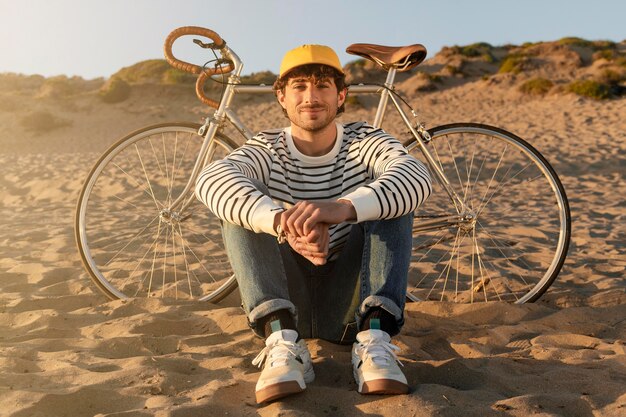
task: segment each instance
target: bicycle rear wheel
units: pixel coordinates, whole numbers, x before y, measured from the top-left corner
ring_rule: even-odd
[[[200,125],[188,123],[170,123],[150,126],[129,134],[110,147],[97,162],[86,179],[78,200],[75,222],[75,237],[84,266],[97,286],[111,299],[134,297],[157,297],[188,298],[218,302],[237,286],[223,246],[220,221],[190,193],[181,211],[173,212],[168,208],[184,190],[204,139],[197,134]],[[221,159],[236,147],[235,143],[225,135],[217,134],[209,160]]]
[[[464,214],[461,207],[456,207],[439,182],[433,181],[433,194],[415,214],[413,252],[407,295],[410,300],[434,300],[458,302],[501,301],[521,303],[536,301],[555,280],[565,260],[570,238],[571,220],[567,198],[563,186],[554,170],[540,153],[524,140],[504,130],[480,124],[461,123],[437,127],[430,130],[432,139],[426,146],[468,210]],[[432,222],[447,216],[457,217],[451,224],[425,227],[424,222]],[[406,146],[415,157],[422,156],[415,140]]]

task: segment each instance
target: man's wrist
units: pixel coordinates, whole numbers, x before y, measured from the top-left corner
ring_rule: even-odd
[[[350,200],[344,199],[338,199],[337,202],[341,204],[345,207],[346,213],[346,217],[345,221],[354,221],[357,219],[357,215],[356,210],[354,206]]]

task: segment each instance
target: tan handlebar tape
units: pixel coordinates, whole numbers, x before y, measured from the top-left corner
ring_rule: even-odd
[[[217,48],[221,48],[225,43],[223,39],[215,32],[209,29],[195,26],[186,26],[175,29],[167,36],[164,46],[164,52],[167,62],[175,68],[185,72],[199,75],[196,85],[196,93],[201,102],[215,108],[219,107],[219,103],[211,99],[204,94],[204,85],[211,75],[218,74],[225,74],[231,72],[234,68],[233,64],[222,65],[212,68],[207,68],[180,60],[174,57],[172,50],[173,44],[179,37],[187,35],[193,35],[202,36],[211,39]]]

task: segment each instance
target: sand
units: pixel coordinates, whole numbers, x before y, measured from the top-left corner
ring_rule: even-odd
[[[179,119],[197,121],[202,110],[189,90],[135,89],[129,102],[105,106],[89,93],[72,100],[12,95],[15,105],[48,109],[73,124],[41,133],[20,130],[18,111],[1,110],[0,203],[0,407],[1,416],[253,416],[497,416],[626,416],[626,201],[626,98],[600,102],[563,93],[537,98],[522,95],[512,89],[480,81],[425,94],[420,113],[430,126],[453,121],[472,121],[498,125],[523,136],[548,157],[560,175],[570,198],[573,226],[569,256],[557,281],[537,303],[524,305],[500,303],[465,305],[442,302],[408,303],[406,326],[394,342],[402,349],[399,355],[412,388],[409,396],[359,396],[351,374],[350,347],[308,339],[317,377],[304,393],[267,405],[256,405],[253,390],[260,371],[250,363],[264,345],[249,330],[236,293],[216,305],[183,300],[139,299],[110,301],[97,290],[84,271],[73,240],[74,205],[84,177],[100,152],[118,136],[148,123]],[[258,128],[285,122],[273,101],[248,102],[244,118]],[[367,117],[368,111],[356,109],[345,117]]]

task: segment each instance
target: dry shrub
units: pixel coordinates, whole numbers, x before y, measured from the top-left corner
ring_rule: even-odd
[[[125,81],[117,76],[113,76],[105,83],[99,91],[99,97],[106,103],[116,103],[121,102],[125,100],[130,96],[131,90],[131,86]]]
[[[511,54],[504,59],[498,71],[500,73],[512,73],[517,74],[521,72],[529,67],[530,60],[527,56],[515,54]]]
[[[39,89],[37,97],[42,98],[64,99],[84,92],[93,90],[99,86],[102,82],[102,79],[91,80],[89,81],[77,76],[69,77],[62,75],[48,78],[44,80]]]
[[[606,84],[617,84],[626,79],[626,70],[618,70],[618,68],[607,68],[601,71],[597,77],[599,82]]]
[[[0,90],[9,92],[18,91],[22,93],[26,91],[31,91],[39,89],[46,79],[40,75],[27,75],[12,73],[2,73],[0,76]]]
[[[344,70],[346,77],[346,83],[352,84],[376,82],[380,82],[382,71],[375,63],[365,59],[357,59],[345,65]]]
[[[601,82],[589,79],[585,79],[581,80],[576,80],[571,83],[567,86],[567,90],[578,95],[591,98],[599,100],[607,99],[611,97],[611,93],[610,86]]]
[[[273,85],[274,81],[277,79],[277,75],[270,71],[262,71],[260,72],[253,73],[241,77],[241,82],[244,84],[258,84]]]
[[[355,108],[363,108],[364,106],[359,97],[355,95],[348,95],[346,98],[345,103],[346,107]]]
[[[43,110],[37,110],[29,113],[20,118],[20,125],[25,129],[37,133],[41,133],[48,132],[55,129],[71,125],[73,123],[69,120],[58,117],[47,111]]]
[[[169,68],[164,72],[162,77],[162,81],[167,84],[191,84],[195,83],[198,76],[190,73],[185,72],[175,68]]]
[[[541,77],[537,77],[527,81],[520,85],[519,90],[524,93],[534,95],[544,95],[550,91],[554,85],[552,81]]]
[[[161,83],[166,72],[171,69],[170,65],[163,59],[154,59],[139,62],[131,66],[122,68],[110,78],[116,77],[128,83]]]
[[[582,47],[593,47],[593,43],[590,41],[577,37],[565,37],[556,42],[561,45],[573,46]]]

